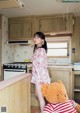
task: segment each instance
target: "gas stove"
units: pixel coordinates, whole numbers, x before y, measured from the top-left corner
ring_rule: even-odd
[[[27,64],[31,64],[31,62],[11,62],[13,63],[9,63],[3,64],[3,68],[4,80],[14,77],[18,75],[23,74],[28,72],[27,68]]]
[[[27,64],[31,64],[31,62],[11,62],[13,63],[9,63],[3,64],[3,68],[6,69],[27,69]]]

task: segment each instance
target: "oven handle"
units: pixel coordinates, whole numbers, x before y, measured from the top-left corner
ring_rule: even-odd
[[[9,69],[11,70],[3,70],[5,71],[9,72],[7,71],[14,72],[25,72],[25,70],[13,70]]]

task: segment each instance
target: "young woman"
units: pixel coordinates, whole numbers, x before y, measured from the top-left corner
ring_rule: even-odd
[[[35,85],[35,89],[36,95],[39,101],[40,105],[41,113],[42,113],[43,110],[45,105],[45,102],[41,92],[41,85],[45,83],[50,83],[50,78],[48,72],[47,56],[46,52],[47,54],[47,44],[45,39],[45,35],[41,32],[36,32],[34,35],[34,49],[32,59],[32,74],[31,83],[34,83]]]

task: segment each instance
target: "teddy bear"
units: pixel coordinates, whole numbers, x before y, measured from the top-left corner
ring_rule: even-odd
[[[73,100],[70,100],[67,93],[66,89],[64,85],[61,81],[56,81],[58,82],[53,82],[49,84],[43,84],[41,89],[43,97],[45,98],[48,103],[46,104],[42,113],[80,113],[80,105]]]

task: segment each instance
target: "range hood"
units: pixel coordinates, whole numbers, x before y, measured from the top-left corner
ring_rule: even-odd
[[[24,44],[22,45],[27,44],[28,45],[32,44],[32,40],[22,41],[23,40],[19,41],[21,40],[17,41],[18,40],[14,41],[7,41],[7,44]]]
[[[24,4],[19,0],[0,0],[0,9],[13,8],[23,8],[24,6]]]

